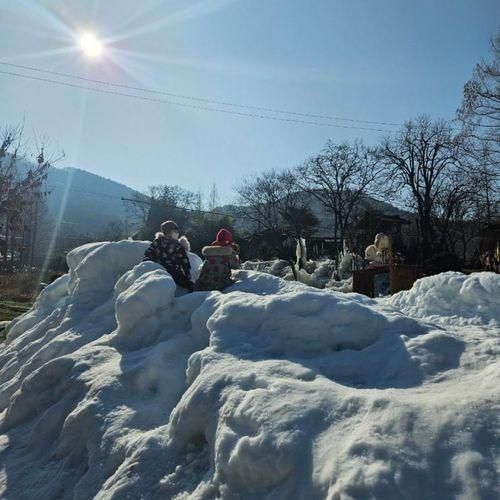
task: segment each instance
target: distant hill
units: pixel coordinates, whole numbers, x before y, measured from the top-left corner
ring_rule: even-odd
[[[333,234],[333,216],[315,197],[310,194],[301,191],[297,196],[300,196],[303,204],[309,208],[319,221],[319,225],[312,231],[312,235],[317,238],[331,238]],[[370,196],[363,196],[358,204],[361,211],[369,211],[376,212],[391,216],[399,216],[411,220],[413,216],[409,212],[402,210],[387,202],[375,199]],[[245,234],[251,232],[254,226],[252,221],[248,220],[244,216],[238,217],[237,215],[242,213],[242,209],[235,205],[225,205],[217,208],[217,212],[236,217],[234,221],[234,226],[240,233]]]
[[[133,225],[126,203],[121,198],[133,198],[141,195],[135,190],[117,182],[100,176],[81,169],[67,167],[63,168],[49,167],[47,180],[45,186],[48,195],[44,199],[48,212],[46,218],[47,222],[54,223],[60,219],[62,232],[80,235],[98,235],[104,231],[111,222],[126,221]],[[33,167],[33,163],[25,159],[19,159],[16,166],[21,172]]]
[[[133,198],[141,194],[135,190],[117,182],[77,168],[60,168],[50,167],[46,185],[49,193],[46,199],[48,211],[48,218],[52,223],[61,219],[61,231],[66,234],[81,235],[99,235],[107,229],[110,223],[120,221],[126,221],[134,225],[126,203],[120,198]],[[318,201],[312,196],[301,192],[301,196],[306,198],[307,205],[321,222],[314,232],[315,237],[332,237],[332,217]],[[403,211],[386,202],[367,197],[360,202],[363,209],[376,210],[387,215],[412,216],[407,212]],[[243,233],[249,232],[252,228],[251,222],[242,217],[236,217],[235,222],[236,229]],[[242,210],[234,205],[225,205],[217,208],[218,212],[232,216],[236,216]],[[28,168],[29,162],[23,162],[20,167]]]
[[[46,200],[50,218],[54,220],[61,219],[62,228],[66,231],[77,234],[99,234],[112,222],[125,220],[130,218],[126,203],[121,198],[132,198],[140,193],[124,185],[109,179],[91,173],[84,170],[73,168],[57,168],[51,167],[48,172],[47,187],[49,194]]]

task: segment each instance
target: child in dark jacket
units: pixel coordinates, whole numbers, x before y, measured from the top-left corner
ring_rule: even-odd
[[[203,248],[202,253],[205,258],[199,277],[195,285],[195,290],[204,291],[217,290],[221,290],[235,283],[231,276],[231,270],[239,268],[239,249],[236,243],[233,242],[232,235],[227,229],[221,229],[218,233],[215,241],[209,246]]]
[[[174,280],[177,285],[192,291],[193,289],[193,284],[191,280],[191,268],[189,259],[187,253],[190,248],[189,242],[185,236],[179,238],[179,232],[177,224],[173,221],[167,221],[161,224],[161,232],[156,233],[155,238],[149,247],[145,252],[143,261],[153,261],[158,263],[165,267]]]

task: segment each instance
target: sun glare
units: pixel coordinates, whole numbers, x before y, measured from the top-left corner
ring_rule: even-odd
[[[102,55],[103,51],[103,44],[97,37],[94,33],[89,32],[85,32],[79,35],[79,46],[81,50],[86,57],[93,58],[98,58]]]

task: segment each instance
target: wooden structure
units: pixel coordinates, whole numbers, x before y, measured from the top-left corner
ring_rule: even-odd
[[[411,289],[414,283],[419,277],[418,269],[416,266],[400,264],[391,264],[390,267],[389,277],[390,279],[390,293],[393,294],[403,290],[407,290]]]
[[[358,293],[374,298],[375,296],[375,278],[377,275],[388,274],[389,272],[389,266],[380,266],[376,267],[360,270],[353,271],[353,292]]]
[[[418,268],[415,266],[395,264],[391,264],[386,266],[381,266],[353,271],[353,291],[373,298],[377,296],[377,281],[384,278],[384,275],[388,276],[389,286],[389,290],[391,294],[410,289],[418,278]]]
[[[336,239],[332,237],[323,236],[309,236],[306,237],[308,256],[312,258],[318,258],[322,257],[326,255],[330,256],[334,256],[337,248],[341,248],[343,242],[338,238]]]

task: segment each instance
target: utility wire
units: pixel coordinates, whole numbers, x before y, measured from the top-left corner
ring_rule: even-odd
[[[251,110],[311,118],[316,118],[328,120],[348,121],[348,122],[401,127],[402,123],[397,123],[378,121],[355,119],[336,116],[299,112],[274,108],[248,105],[231,102],[178,94],[122,84],[115,83],[97,79],[93,79],[61,72],[47,70],[35,67],[16,64],[0,61],[0,65],[26,70],[74,79],[91,83],[110,86],[125,89],[184,99],[211,104],[228,106]]]
[[[73,88],[88,90],[105,94],[126,97],[146,101],[206,111],[212,111],[227,114],[267,120],[318,126],[336,128],[383,132],[391,132],[391,130],[385,129],[346,125],[296,119],[242,112],[198,105],[166,100],[162,99],[136,95],[132,94],[82,85],[29,75],[13,72],[0,70],[0,74],[23,78]]]
[[[70,187],[70,189],[79,192],[92,194],[109,198],[114,199],[120,200],[122,198],[121,197],[93,191],[82,189],[81,189]],[[65,189],[66,185],[67,184],[57,183],[51,183],[53,184],[46,186],[50,189],[58,189],[58,187]]]
[[[180,207],[176,205],[165,203],[159,201],[158,204],[162,207],[172,208],[177,210],[184,211],[201,213],[220,216],[224,217],[237,218],[242,218],[242,216],[236,216],[225,213],[217,212],[213,211],[209,211],[198,209],[192,209],[188,208]],[[152,201],[140,200],[132,199],[124,197],[120,197],[122,201],[127,201],[141,204],[152,205],[153,203]]]
[[[147,199],[136,199],[124,197],[116,196],[89,190],[82,189],[71,187],[70,190],[72,191],[96,195],[104,197],[121,201],[137,203],[139,204],[152,205],[152,202]],[[194,212],[233,218],[245,218],[242,216],[232,215],[225,213],[195,209],[181,207],[173,204],[164,203],[159,200],[159,204],[163,207],[175,209],[183,211]],[[46,187],[50,189],[58,189],[57,185],[64,189],[65,185],[58,183],[54,183]],[[148,198],[146,195],[144,198]]]

